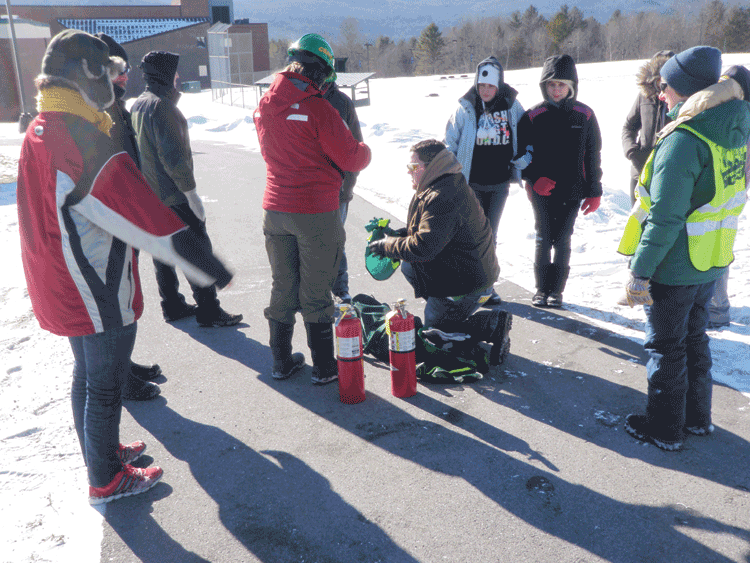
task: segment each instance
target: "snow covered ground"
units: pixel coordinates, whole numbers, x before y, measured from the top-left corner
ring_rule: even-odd
[[[0,488],[4,506],[0,515],[0,562],[74,561],[80,563],[99,561],[102,525],[100,513],[88,506],[86,476],[72,422],[69,399],[72,359],[67,340],[41,331],[31,311],[20,260],[15,199],[15,174],[21,139],[14,124],[0,124],[0,139],[18,139],[17,147],[0,145],[0,250],[3,266],[0,272]],[[603,135],[604,196],[599,211],[578,219],[573,240],[572,272],[565,293],[566,308],[601,326],[641,342],[643,334],[643,311],[615,305],[627,277],[626,260],[615,252],[629,209],[629,164],[622,155],[620,129],[637,93],[633,78],[642,61],[579,65],[580,99],[595,110]],[[356,193],[403,220],[412,191],[405,165],[409,159],[409,147],[421,139],[442,138],[446,121],[473,80],[472,76],[371,79],[371,106],[357,109],[366,141],[373,150],[373,163],[360,174]],[[750,366],[748,362],[750,326],[750,230],[745,211],[735,246],[736,261],[732,264],[729,290],[732,307],[732,324],[729,329],[711,332],[715,379],[750,396]],[[533,291],[533,215],[523,190],[514,184],[500,224],[497,249],[502,277]],[[179,106],[191,124],[191,138],[243,145],[253,152],[259,149],[250,110],[212,103],[210,92],[183,95]],[[527,108],[540,101],[539,68],[505,72],[505,81],[518,90],[520,102]],[[723,56],[724,65],[750,64],[750,54]]]

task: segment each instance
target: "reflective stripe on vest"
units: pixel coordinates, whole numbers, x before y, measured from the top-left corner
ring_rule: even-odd
[[[722,147],[686,125],[679,126],[690,132],[706,143],[711,151],[713,159],[715,194],[711,201],[695,210],[688,216],[686,225],[690,260],[698,271],[706,271],[713,267],[725,267],[735,259],[732,250],[737,231],[738,219],[746,202],[744,166],[747,154],[746,144],[732,150]]]

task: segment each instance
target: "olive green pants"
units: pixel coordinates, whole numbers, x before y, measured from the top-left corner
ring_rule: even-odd
[[[272,272],[272,283],[270,305],[264,310],[265,318],[288,324],[294,324],[296,311],[301,311],[304,322],[311,323],[333,322],[334,308],[331,289],[337,275],[345,241],[345,234],[338,209],[325,213],[307,214],[264,211],[263,228],[267,253]]]

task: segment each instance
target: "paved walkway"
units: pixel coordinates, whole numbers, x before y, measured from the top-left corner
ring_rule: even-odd
[[[144,461],[164,467],[164,481],[146,494],[107,505],[101,562],[325,563],[654,562],[750,562],[750,407],[742,394],[717,384],[714,389],[714,436],[688,438],[684,452],[668,453],[635,441],[622,430],[624,415],[644,409],[646,384],[642,346],[591,324],[569,312],[534,309],[528,292],[505,281],[496,287],[515,317],[511,353],[504,376],[468,385],[419,385],[417,396],[403,400],[391,396],[388,367],[371,361],[365,364],[367,399],[356,406],[339,402],[337,386],[312,387],[309,367],[285,382],[271,380],[267,325],[262,312],[268,300],[270,276],[260,224],[265,169],[259,155],[237,147],[194,142],[199,191],[207,199],[208,229],[216,248],[238,272],[234,285],[220,296],[227,311],[244,313],[246,322],[234,328],[200,329],[192,319],[169,325],[162,322],[150,261],[146,256],[141,267],[147,310],[140,324],[134,359],[159,363],[163,368],[162,397],[149,403],[128,403],[122,422],[122,439],[144,438],[149,445]],[[364,291],[386,302],[407,296],[412,311],[421,316],[422,306],[399,274],[387,282],[375,282],[364,270],[365,223],[386,214],[357,197],[350,208],[347,229],[352,294]],[[309,357],[301,319],[294,338],[294,348]]]

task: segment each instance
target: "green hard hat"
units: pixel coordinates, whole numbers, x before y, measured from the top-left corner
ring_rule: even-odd
[[[335,68],[335,59],[333,50],[327,41],[320,35],[314,33],[310,33],[304,35],[289,46],[287,53],[290,56],[299,51],[304,51],[316,56],[323,60],[328,66],[332,72],[328,80],[334,82],[336,77]]]

